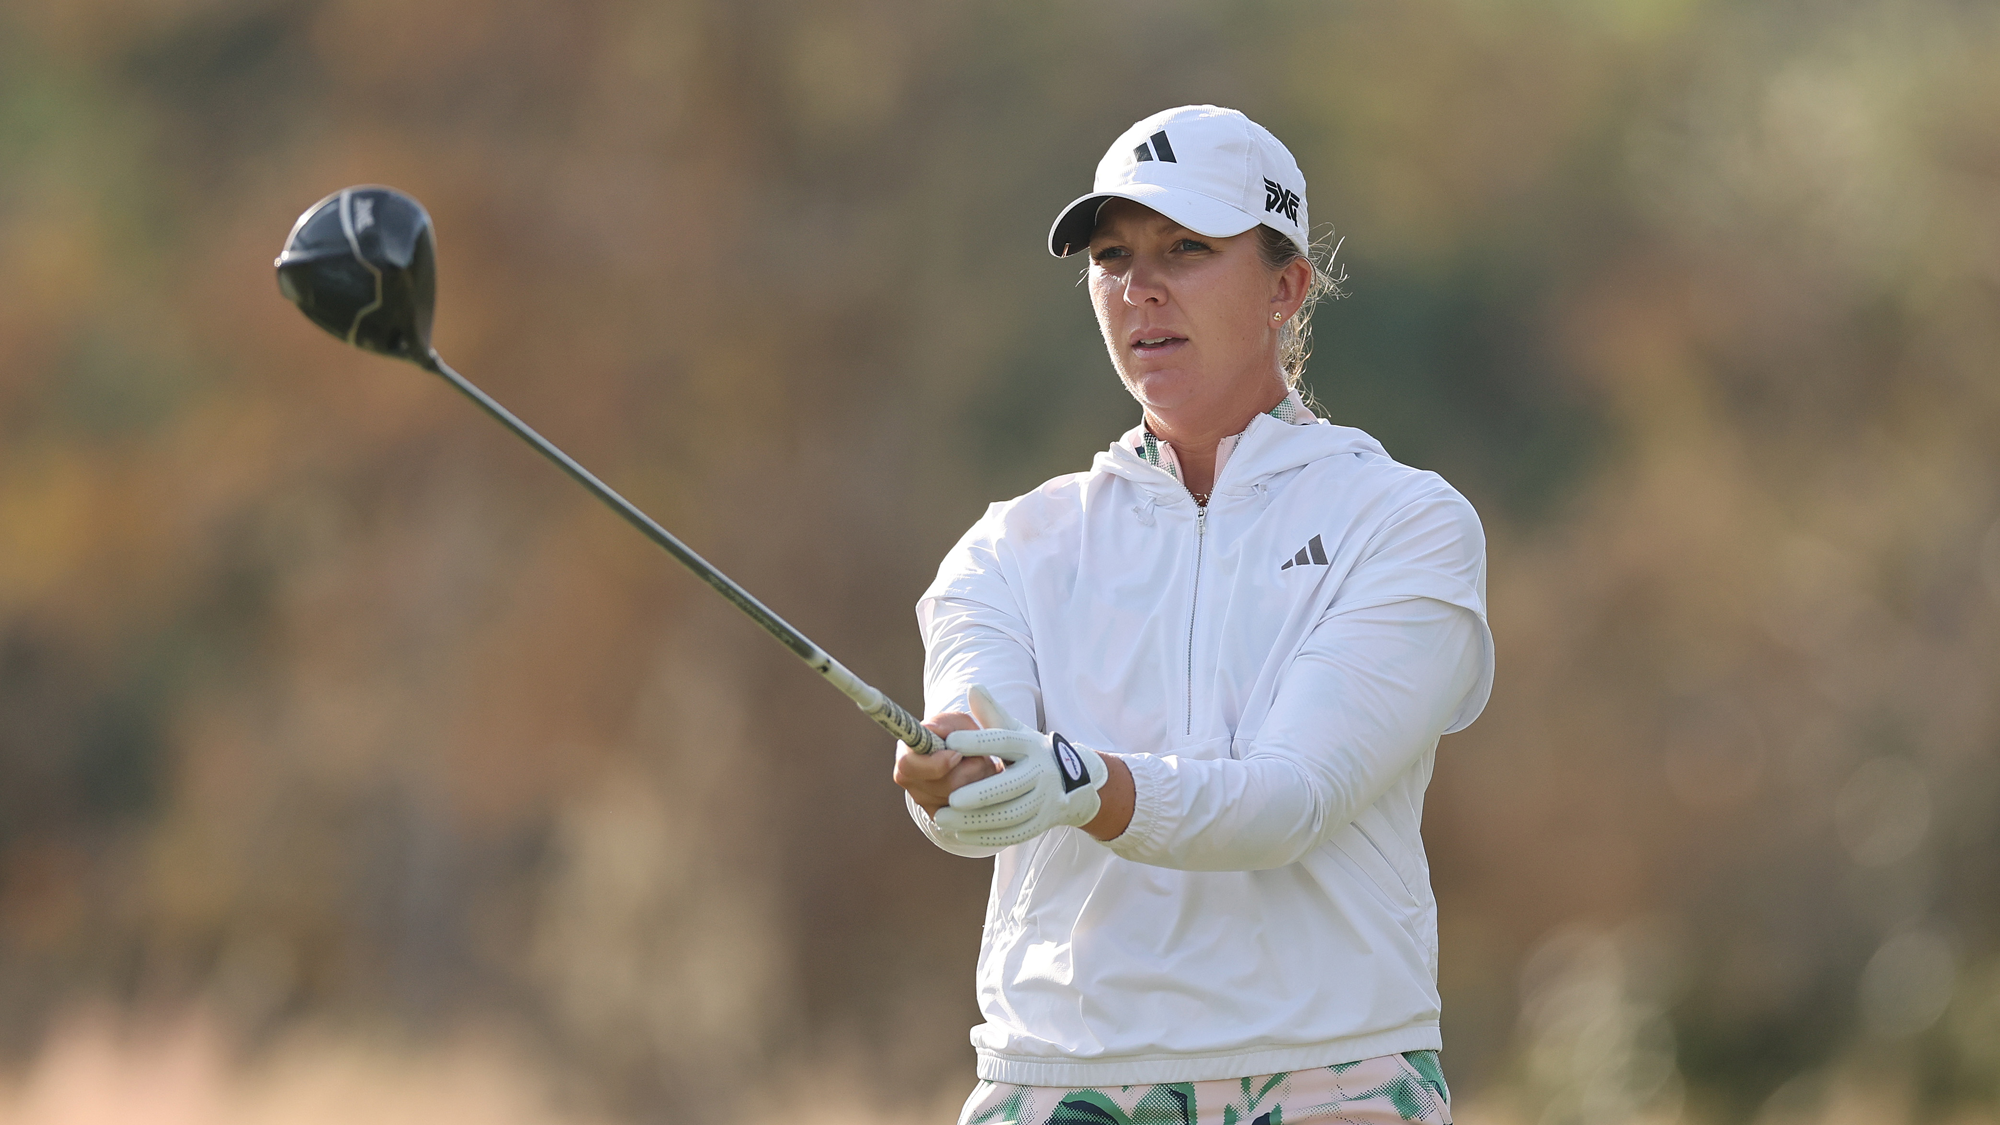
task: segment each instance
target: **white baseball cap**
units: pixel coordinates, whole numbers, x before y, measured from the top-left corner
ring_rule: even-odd
[[[1062,211],[1050,230],[1050,250],[1058,258],[1087,248],[1100,208],[1110,198],[1126,198],[1147,206],[1194,232],[1212,237],[1231,237],[1264,223],[1287,235],[1305,254],[1309,246],[1305,180],[1290,151],[1267,130],[1238,111],[1210,105],[1190,105],[1162,111],[1133,124],[1113,144],[1097,166],[1092,192],[1072,202]]]

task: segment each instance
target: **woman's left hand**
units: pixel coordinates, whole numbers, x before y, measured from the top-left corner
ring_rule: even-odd
[[[932,813],[937,827],[964,843],[977,847],[1002,847],[1025,842],[1058,825],[1077,827],[1103,841],[1118,837],[1128,827],[1135,807],[1131,772],[1119,758],[1069,741],[1059,734],[1043,734],[1012,718],[982,685],[969,689],[971,712],[981,730],[951,734],[946,748],[973,756],[1003,758],[1007,763],[1001,775],[953,792],[949,809]]]

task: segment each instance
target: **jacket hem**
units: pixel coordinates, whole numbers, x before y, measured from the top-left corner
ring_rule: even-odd
[[[1309,1069],[1412,1051],[1443,1049],[1438,1022],[1428,1021],[1384,1032],[1340,1038],[1306,1046],[1221,1054],[1117,1057],[1088,1061],[1031,1059],[978,1049],[976,1072],[979,1079],[1010,1084],[1075,1088],[1221,1080]]]

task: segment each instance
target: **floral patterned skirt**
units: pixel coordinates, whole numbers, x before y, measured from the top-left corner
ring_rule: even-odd
[[[1029,1086],[980,1081],[961,1112],[958,1125],[1408,1125],[1450,1125],[1449,1096],[1435,1051],[1417,1051],[1312,1069],[1237,1079],[1096,1088]]]

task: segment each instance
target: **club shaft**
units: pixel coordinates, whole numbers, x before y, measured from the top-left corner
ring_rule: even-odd
[[[447,364],[433,350],[420,365],[440,376],[502,424],[533,447],[777,639],[897,739],[923,754],[942,748],[942,742],[905,709],[861,679],[681,541]]]

